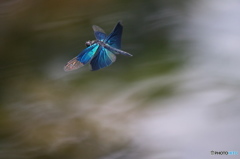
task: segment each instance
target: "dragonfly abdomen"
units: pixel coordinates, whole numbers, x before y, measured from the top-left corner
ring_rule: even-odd
[[[124,51],[110,46],[104,43],[103,42],[104,47],[110,51],[116,54],[121,54],[127,56],[134,56],[129,53]]]

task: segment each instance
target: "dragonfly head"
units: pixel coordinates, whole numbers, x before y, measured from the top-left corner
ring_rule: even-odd
[[[90,40],[88,41],[84,44],[88,47],[94,44],[95,42],[95,40],[90,41],[92,40]]]

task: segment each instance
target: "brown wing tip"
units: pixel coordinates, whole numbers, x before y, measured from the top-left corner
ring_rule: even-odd
[[[76,57],[74,58],[67,63],[64,67],[64,71],[68,72],[66,71],[72,71],[77,69],[85,65],[76,59],[78,58]]]

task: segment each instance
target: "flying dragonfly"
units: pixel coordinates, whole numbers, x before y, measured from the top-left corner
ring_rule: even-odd
[[[106,67],[112,64],[116,59],[116,54],[121,54],[127,56],[132,56],[131,54],[122,50],[121,49],[121,39],[123,28],[122,24],[119,21],[111,33],[107,36],[103,29],[98,26],[94,25],[92,26],[96,40],[88,41],[84,44],[87,46],[79,55],[75,57],[66,64],[64,68],[65,71],[71,71],[80,68],[90,62],[92,72],[93,71],[98,70],[102,68]]]

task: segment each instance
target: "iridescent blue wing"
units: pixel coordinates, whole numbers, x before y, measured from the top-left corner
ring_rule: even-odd
[[[94,31],[94,34],[97,40],[103,41],[106,37],[106,35],[103,29],[98,26],[94,25],[92,27]]]
[[[121,39],[123,27],[120,22],[118,22],[111,34],[104,40],[105,42],[106,43],[111,46],[118,49],[121,49]]]
[[[77,56],[77,60],[84,64],[84,65],[88,63],[94,56],[98,50],[99,46],[100,45],[96,43],[86,48]]]
[[[71,71],[79,68],[83,66],[89,62],[94,56],[98,51],[99,46],[100,45],[95,43],[95,44],[92,45],[83,50],[79,55],[75,57],[66,64],[64,68],[65,71]]]
[[[107,49],[106,49],[102,46],[100,46],[98,54],[92,59],[90,63],[91,65],[92,71],[93,71],[106,67],[110,65],[114,62],[115,62],[116,58],[116,57],[112,52]]]

